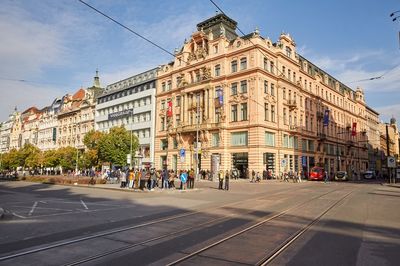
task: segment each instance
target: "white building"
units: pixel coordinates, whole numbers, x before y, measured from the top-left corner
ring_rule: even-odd
[[[47,150],[56,149],[57,147],[56,138],[57,140],[57,128],[58,124],[57,115],[61,107],[62,99],[58,98],[53,101],[53,103],[49,106],[42,109],[42,115],[39,120],[38,129],[38,142],[37,147],[42,150]]]
[[[10,115],[8,120],[1,123],[0,126],[0,153],[4,153],[9,151],[10,150],[11,134],[12,129],[15,118],[17,112],[16,108],[15,111]]]
[[[105,92],[97,98],[96,112],[95,117],[96,130],[107,132],[110,128],[123,125],[128,131],[132,131],[138,138],[139,142],[139,149],[136,155],[135,165],[140,167],[149,166],[154,164],[154,145],[155,123],[155,96],[156,90],[157,68],[145,72],[117,82],[107,86]]]

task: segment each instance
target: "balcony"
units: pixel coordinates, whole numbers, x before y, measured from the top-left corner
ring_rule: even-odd
[[[351,140],[348,140],[346,143],[348,147],[354,147],[355,146],[355,142]]]
[[[326,134],[324,133],[317,133],[317,137],[319,141],[325,141],[327,138]]]
[[[290,100],[287,100],[286,104],[289,108],[289,109],[293,110],[291,109],[296,109],[297,107],[297,101],[292,99],[288,99]]]

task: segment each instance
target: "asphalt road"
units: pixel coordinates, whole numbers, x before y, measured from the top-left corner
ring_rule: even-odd
[[[186,265],[262,265],[266,263],[277,265],[397,265],[400,260],[400,188],[373,183],[321,183],[317,182],[285,183],[274,181],[264,181],[260,183],[231,182],[229,191],[217,190],[217,183],[207,182],[196,183],[196,190],[157,190],[153,192],[135,192],[123,190],[111,190],[88,187],[60,186],[20,182],[0,182],[0,205],[6,212],[0,223],[0,265],[166,265],[172,263]]]

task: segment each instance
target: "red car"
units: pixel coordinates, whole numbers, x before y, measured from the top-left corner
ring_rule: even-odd
[[[325,178],[325,169],[321,167],[315,166],[317,167],[313,167],[310,171],[308,180],[309,178],[310,182],[312,180],[316,180],[323,181]]]

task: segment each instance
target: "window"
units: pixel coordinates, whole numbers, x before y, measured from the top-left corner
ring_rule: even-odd
[[[269,121],[269,105],[270,104],[266,103],[264,105],[264,111],[265,121]]]
[[[289,136],[285,134],[283,136],[283,147],[288,148],[289,146]]]
[[[179,126],[180,124],[180,114],[177,114],[175,115],[176,119],[176,126]]]
[[[287,117],[286,108],[283,108],[283,121],[284,125],[287,125]]]
[[[214,45],[213,48],[214,46],[214,54],[217,54],[218,52],[218,45]]]
[[[232,83],[231,86],[231,95],[237,95],[237,83]]]
[[[264,93],[268,93],[268,81],[265,80],[264,83]]]
[[[215,66],[215,75],[216,77],[220,76],[220,65],[219,64]]]
[[[286,57],[287,55],[290,59],[291,58],[292,52],[292,51],[290,47],[286,47]]]
[[[268,71],[268,59],[266,58],[264,58],[264,70]]]
[[[181,96],[176,96],[176,107],[180,107],[181,105]]]
[[[166,102],[165,101],[161,101],[161,110],[164,110],[165,108],[165,104]],[[136,103],[136,102],[135,101],[135,103]]]
[[[212,147],[218,147],[220,144],[220,140],[219,133],[212,133]]]
[[[274,147],[275,145],[275,133],[269,132],[265,132],[265,145]]]
[[[275,122],[276,121],[275,116],[275,106],[273,105],[271,105],[271,122]]]
[[[241,106],[241,120],[243,121],[247,121],[247,103],[242,103]]]
[[[236,122],[237,120],[237,105],[232,105],[231,108],[231,120],[232,122]]]
[[[168,147],[168,143],[166,139],[162,139],[160,143],[161,149],[162,150],[166,150]]]
[[[178,147],[178,142],[176,138],[173,138],[173,149],[177,149]]]
[[[163,118],[165,117],[161,118],[161,131],[164,131],[165,129],[165,118]]]
[[[241,58],[240,61],[240,69],[243,70],[247,69],[247,58],[243,57],[245,58]]]
[[[167,83],[167,89],[168,91],[171,90],[171,83],[172,83],[170,79]],[[142,91],[142,90],[141,89],[141,91]]]
[[[242,81],[240,82],[241,84],[241,93],[247,93],[247,80]]]
[[[287,88],[283,87],[283,99],[286,99],[286,89]]]
[[[247,131],[245,132],[237,132],[231,133],[231,145],[234,146],[247,146],[248,144],[248,133]]]
[[[291,80],[291,71],[292,70],[288,69],[288,79]]]
[[[284,66],[282,66],[282,73],[285,78],[286,76],[286,67]]]
[[[274,74],[275,70],[274,68],[275,68],[274,64],[271,60],[270,65],[270,72]]]
[[[237,72],[237,60],[235,60],[231,62],[231,72],[233,73]]]
[[[271,95],[274,96],[275,96],[275,87],[273,83],[271,83]]]

